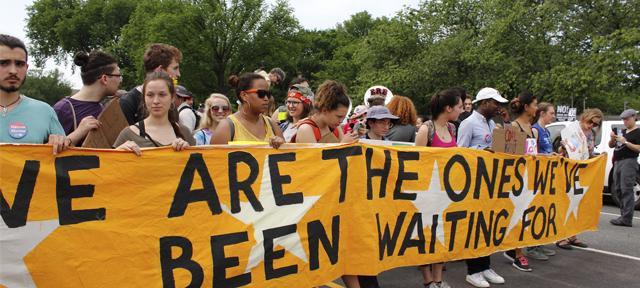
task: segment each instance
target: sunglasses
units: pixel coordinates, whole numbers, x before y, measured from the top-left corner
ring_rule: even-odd
[[[270,92],[266,90],[255,89],[251,89],[249,90],[245,90],[242,92],[249,93],[256,93],[259,98],[266,98],[271,96],[271,94]]]
[[[594,122],[591,118],[589,121],[588,119],[588,124],[591,124],[595,127],[599,127],[600,123],[598,122]]]
[[[227,112],[231,109],[230,108],[229,106],[212,106],[211,109],[212,111],[217,112]]]

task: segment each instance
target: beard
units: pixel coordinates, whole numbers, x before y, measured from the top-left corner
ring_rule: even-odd
[[[15,85],[8,86],[0,85],[0,90],[4,91],[6,93],[11,93],[19,91],[26,79],[26,76],[19,84]]]

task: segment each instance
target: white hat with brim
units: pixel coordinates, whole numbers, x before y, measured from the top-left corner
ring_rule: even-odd
[[[493,88],[485,87],[480,90],[477,94],[476,98],[472,103],[474,104],[481,101],[489,99],[491,99],[495,100],[500,103],[506,103],[509,101],[508,100],[501,96],[499,92],[495,89]]]

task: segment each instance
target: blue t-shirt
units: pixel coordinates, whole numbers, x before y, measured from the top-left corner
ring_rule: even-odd
[[[553,145],[551,142],[550,135],[550,131],[547,129],[542,127],[537,123],[536,123],[531,127],[537,130],[538,134],[538,153],[543,154],[552,154],[553,152]]]
[[[47,103],[27,97],[22,94],[20,102],[13,110],[4,115],[0,112],[0,143],[15,143],[44,144],[48,142],[49,135],[66,135],[53,109]]]

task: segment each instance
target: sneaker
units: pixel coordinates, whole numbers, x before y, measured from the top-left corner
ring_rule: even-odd
[[[517,257],[515,261],[513,262],[512,266],[521,271],[526,272],[531,272],[532,270],[529,265],[528,262],[527,258],[523,256],[519,256],[521,257]]]
[[[619,226],[632,227],[632,224],[628,223],[626,223],[623,221],[619,219],[613,219],[609,221],[612,225]]]
[[[503,256],[511,262],[515,261],[515,250],[508,250],[503,253]]]
[[[525,248],[524,251],[523,251],[526,256],[536,260],[546,261],[549,260],[549,257],[542,252],[539,245],[535,247],[533,247]]]
[[[538,246],[538,250],[542,252],[544,254],[548,256],[554,256],[556,255],[556,251],[553,249],[548,248],[544,246]]]
[[[487,288],[491,286],[483,276],[484,272],[479,272],[474,274],[466,276],[466,281],[472,285],[479,288]]]
[[[504,284],[505,282],[504,278],[499,275],[492,269],[488,269],[482,272],[481,272],[485,279],[489,282],[493,284]]]
[[[451,288],[451,287],[447,282],[443,281],[441,282],[432,282],[429,286],[429,288]]]

